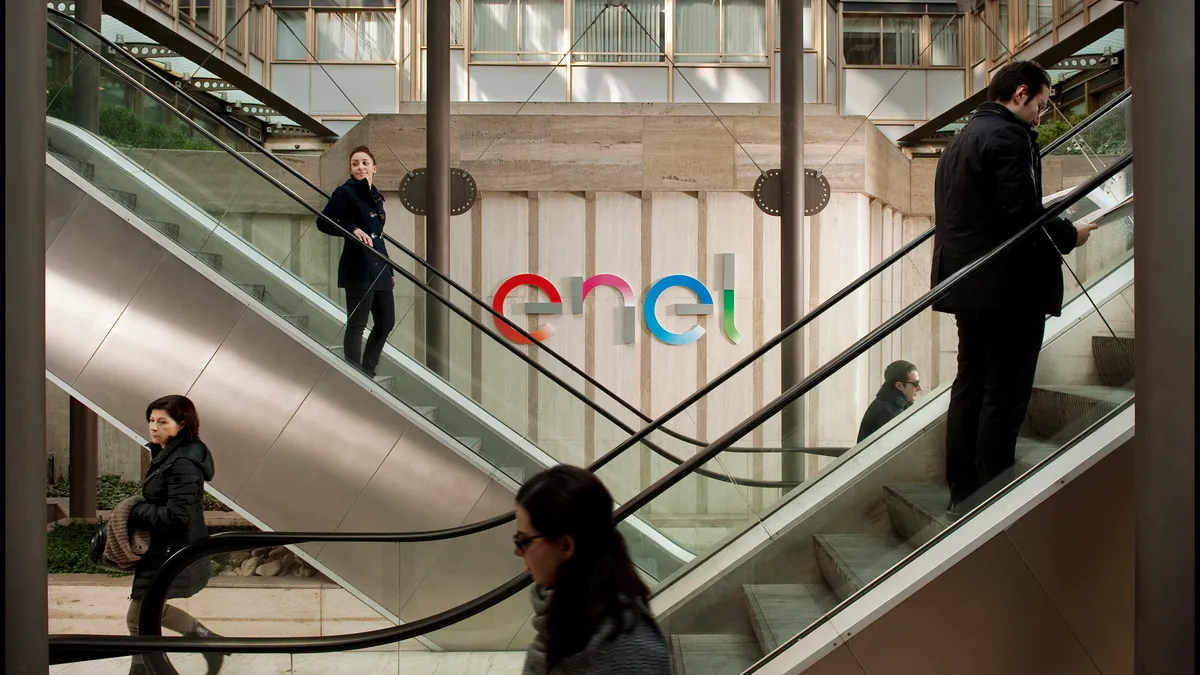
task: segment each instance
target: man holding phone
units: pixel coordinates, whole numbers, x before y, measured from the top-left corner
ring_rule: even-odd
[[[958,372],[952,388],[947,420],[946,475],[950,490],[949,516],[952,520],[988,496],[981,488],[1010,472],[1015,463],[1015,443],[1029,403],[1047,315],[1059,316],[1062,308],[1063,284],[1060,255],[1086,243],[1095,223],[1077,225],[1057,217],[1013,249],[968,276],[934,306],[934,310],[955,315],[958,332]],[[935,228],[932,282],[937,284],[1002,244],[1043,214],[1041,165],[1037,142],[1037,123],[1050,104],[1051,82],[1047,72],[1034,62],[1013,62],[996,73],[988,88],[988,101],[976,109],[967,125],[949,142],[938,163],[935,179]]]

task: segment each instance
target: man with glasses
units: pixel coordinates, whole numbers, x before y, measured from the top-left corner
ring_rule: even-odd
[[[884,382],[863,417],[858,434],[857,441],[859,443],[889,422],[913,404],[917,393],[921,391],[919,375],[914,364],[900,359],[888,365],[884,372]]]
[[[998,487],[1014,466],[1016,440],[1028,407],[1047,315],[1060,315],[1064,290],[1060,256],[1085,243],[1096,224],[1074,224],[1058,217],[1005,254],[966,277],[934,306],[935,311],[954,314],[959,338],[957,375],[952,388],[947,419],[946,475],[950,490],[949,517],[954,519],[990,494],[983,486]],[[988,101],[976,109],[967,125],[949,142],[938,163],[935,178],[935,230],[932,281],[936,285],[1002,244],[1043,214],[1041,167],[1036,126],[1051,97],[1051,81],[1045,70],[1034,62],[1014,62],[999,70],[988,85]]]

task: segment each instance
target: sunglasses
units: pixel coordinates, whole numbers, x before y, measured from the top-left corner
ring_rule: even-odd
[[[512,539],[513,543],[517,550],[524,552],[529,545],[535,540],[546,537],[543,534],[524,536],[520,534],[514,534]]]
[[[917,391],[921,391],[921,386],[919,381],[908,381],[904,384],[912,385]]]

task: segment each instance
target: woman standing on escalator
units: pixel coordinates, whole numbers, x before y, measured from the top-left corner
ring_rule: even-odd
[[[338,287],[345,290],[348,317],[344,340],[345,358],[373,377],[388,336],[394,326],[395,318],[393,290],[395,283],[392,268],[388,264],[383,232],[385,222],[384,199],[373,183],[377,168],[374,155],[367,146],[358,146],[351,150],[349,161],[350,177],[334,191],[322,214],[325,218],[317,218],[318,229],[326,234],[345,238],[338,268]],[[364,350],[362,339],[369,315],[374,323]],[[329,221],[337,223],[342,229],[335,228]]]
[[[535,584],[532,593],[536,637],[527,652],[523,675],[669,675],[670,659],[665,636],[653,618],[648,605],[649,590],[637,574],[625,544],[613,522],[613,498],[595,475],[581,468],[560,465],[534,476],[522,486],[517,495],[515,551],[524,561]]]

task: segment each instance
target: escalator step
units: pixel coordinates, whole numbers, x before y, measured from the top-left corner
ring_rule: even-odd
[[[1057,386],[1039,385],[1034,388],[1028,410],[1028,419],[1035,434],[1043,438],[1054,438],[1060,435],[1074,435],[1113,410],[1131,395],[1131,390],[1100,386]]]
[[[727,675],[744,671],[764,655],[756,639],[749,635],[723,634],[678,634],[671,636],[672,660],[672,671],[674,675]]]
[[[393,376],[377,376],[373,378],[375,382],[384,388],[390,391],[394,383],[395,379]]]
[[[827,585],[820,583],[806,584],[767,584],[743,585],[743,594],[760,647],[765,654],[772,651],[810,625],[838,604],[838,599]]]
[[[1092,337],[1092,353],[1103,383],[1110,387],[1129,387],[1134,378],[1134,367],[1135,345],[1134,338],[1130,336],[1097,335]]]
[[[517,483],[521,484],[524,483],[526,476],[526,469],[522,467],[501,467],[501,471],[506,475],[514,479]]]
[[[221,269],[222,261],[223,259],[221,254],[208,253],[204,252],[194,252],[193,254],[199,259],[207,265],[218,271]]]
[[[481,445],[481,439],[477,437],[454,437],[462,444],[474,452],[479,452]]]
[[[949,488],[943,485],[924,484],[922,485],[885,485],[885,500],[894,530],[911,546],[916,547],[925,543],[949,526],[950,522],[945,515],[949,500]]]
[[[180,226],[177,224],[164,221],[152,220],[147,219],[147,222],[174,241],[178,242],[180,237]]]
[[[1048,457],[1059,448],[1058,444],[1042,440],[1021,437],[1017,439],[1016,452],[1016,469],[1017,475],[1023,474]]]
[[[60,161],[69,168],[79,174],[90,183],[94,179],[95,167],[92,163],[79,160],[58,152],[50,151],[50,154]]]
[[[106,187],[98,186],[96,187],[130,210],[136,210],[137,198],[137,194]]]
[[[419,414],[429,420],[436,422],[438,418],[438,408],[430,406],[414,406],[413,409]]]
[[[306,330],[309,325],[309,316],[305,315],[283,315],[283,318],[297,327]]]
[[[913,551],[914,547],[893,535],[863,534],[814,534],[818,563],[826,581],[840,599],[845,599],[882,574]]]
[[[257,300],[261,302],[265,300],[266,294],[266,287],[262,284],[250,284],[236,283],[237,286],[252,296]]]

